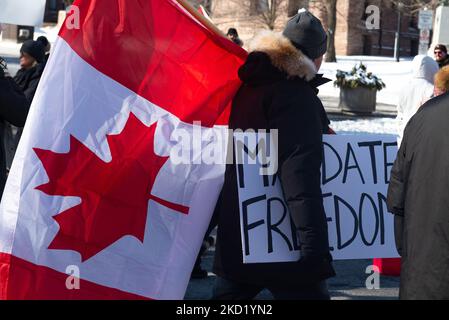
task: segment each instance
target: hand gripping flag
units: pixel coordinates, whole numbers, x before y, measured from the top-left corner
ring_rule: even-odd
[[[78,22],[63,26],[35,96],[0,206],[0,299],[183,299],[193,265],[223,182],[224,163],[202,162],[201,151],[213,146],[217,157],[227,149],[214,147],[226,142],[224,114],[240,84],[236,71],[246,57],[245,51],[209,29],[182,5],[173,0],[81,0],[74,3],[79,10]]]

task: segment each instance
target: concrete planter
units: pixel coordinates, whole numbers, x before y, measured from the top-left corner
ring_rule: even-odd
[[[340,88],[340,102],[339,107],[342,111],[346,112],[364,114],[370,114],[374,112],[376,107],[376,103],[377,89],[370,89],[362,87],[357,88]]]

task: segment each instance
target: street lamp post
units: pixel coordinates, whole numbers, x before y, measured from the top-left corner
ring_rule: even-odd
[[[400,1],[398,1],[397,4],[398,18],[397,25],[397,29],[395,34],[395,38],[394,57],[397,62],[401,61],[400,60],[400,41],[401,27],[402,17],[403,3]]]

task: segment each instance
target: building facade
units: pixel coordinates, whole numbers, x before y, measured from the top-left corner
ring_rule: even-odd
[[[2,39],[6,40],[22,42],[30,38],[33,38],[34,27],[26,26],[21,26],[5,24],[6,25],[2,25],[3,30],[2,35]],[[49,24],[56,24],[58,21],[58,12],[61,10],[65,10],[65,4],[64,0],[46,0],[46,6],[44,16],[44,25]]]
[[[394,56],[395,35],[398,28],[399,12],[394,0],[337,0],[337,23],[335,37],[336,55],[367,55]],[[323,21],[323,24],[327,30],[327,14],[323,2],[318,0],[199,0],[190,1],[195,5],[203,4],[209,12],[214,23],[224,32],[230,27],[237,28],[243,41],[247,43],[255,34],[258,30],[272,28],[277,31],[281,30],[290,17],[296,13],[298,9],[303,7],[307,8]],[[418,52],[419,47],[418,12],[413,13],[409,7],[405,6],[401,11],[401,24],[400,28],[401,32],[400,48],[401,56],[415,56]],[[372,30],[367,28],[366,21],[370,15],[366,13],[366,8],[371,5],[378,6],[380,15],[379,28]],[[273,4],[277,7],[274,23],[270,25],[261,13],[268,8]]]

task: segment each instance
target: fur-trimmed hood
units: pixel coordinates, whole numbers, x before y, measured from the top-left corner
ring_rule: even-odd
[[[315,65],[311,59],[298,49],[284,36],[280,33],[269,31],[262,31],[249,43],[249,51],[253,53],[259,52],[264,53],[270,58],[271,64],[290,78],[298,77],[303,78],[307,81],[312,80],[317,75],[317,71]]]

